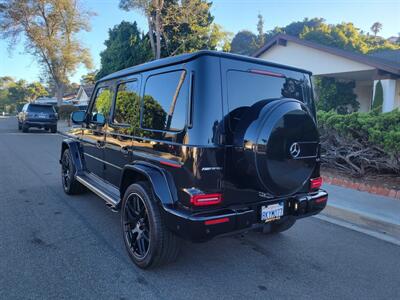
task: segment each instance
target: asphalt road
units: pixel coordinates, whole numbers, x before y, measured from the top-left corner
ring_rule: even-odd
[[[112,213],[98,197],[90,193],[79,196],[66,196],[61,188],[59,159],[61,135],[46,133],[38,130],[27,134],[19,132],[14,118],[0,118],[0,299],[189,299],[230,299],[234,298],[259,299],[279,298],[284,299],[400,299],[400,247],[366,235],[313,218],[301,220],[290,231],[274,236],[269,236],[253,233],[247,235],[221,238],[202,244],[185,243],[181,256],[176,263],[156,270],[142,271],[133,265],[125,251],[120,230],[119,213]]]

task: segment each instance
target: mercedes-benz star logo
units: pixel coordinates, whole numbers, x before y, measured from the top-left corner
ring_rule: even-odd
[[[290,146],[289,151],[291,155],[293,158],[297,158],[300,154],[300,145],[296,142],[294,143]]]

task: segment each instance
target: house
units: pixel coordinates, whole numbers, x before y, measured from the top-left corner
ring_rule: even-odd
[[[75,104],[78,105],[88,105],[91,96],[94,90],[94,85],[81,85],[76,96]]]
[[[400,36],[392,36],[387,39],[387,40],[392,43],[396,43],[400,41]]]
[[[64,94],[62,98],[63,100],[63,102],[69,103],[73,103],[75,101],[76,97],[76,93],[66,93],[68,94]]]
[[[377,82],[381,81],[383,89],[383,111],[386,112],[400,107],[400,51],[396,50],[380,52],[372,55],[361,54],[323,45],[284,34],[278,34],[271,39],[261,48],[256,52],[253,56],[273,62],[293,66],[311,71],[314,75],[331,77],[344,80],[355,80],[355,85],[354,92],[360,105],[359,111],[369,111],[371,106]]]

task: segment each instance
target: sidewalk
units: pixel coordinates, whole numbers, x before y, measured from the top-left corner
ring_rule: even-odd
[[[58,130],[58,134],[59,133],[64,135],[68,130],[70,130],[72,127],[73,126],[69,127],[68,124],[66,120],[59,120],[57,126]]]
[[[329,184],[324,184],[323,188],[327,190],[329,194],[328,206],[321,214],[323,220],[323,216],[355,225],[373,233],[384,235],[390,240],[398,241],[400,244],[400,201],[393,198],[382,196],[372,194]]]

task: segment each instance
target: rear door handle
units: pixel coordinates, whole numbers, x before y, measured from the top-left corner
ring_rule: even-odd
[[[103,141],[97,141],[96,143],[96,147],[99,148],[104,148],[105,146],[105,142]]]
[[[121,147],[121,153],[124,153],[122,154],[127,155],[129,152],[128,147]]]

